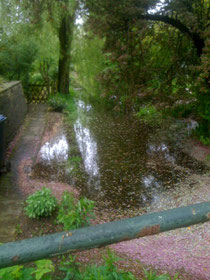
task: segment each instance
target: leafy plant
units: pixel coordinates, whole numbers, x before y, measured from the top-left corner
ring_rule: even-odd
[[[161,115],[156,109],[153,105],[149,105],[142,107],[136,115],[140,120],[149,124],[160,124],[161,120]]]
[[[21,266],[19,265],[6,268],[0,269],[0,279],[3,280],[51,280],[52,278],[52,274],[54,271],[54,266],[51,260],[41,260],[35,262],[36,267],[27,267]]]
[[[205,145],[210,145],[210,138],[208,137],[204,137],[203,134],[200,138],[201,143]]]
[[[90,219],[94,216],[93,214],[94,202],[86,198],[82,198],[76,203],[75,199],[73,197],[70,193],[66,191],[63,195],[61,203],[59,207],[57,219],[58,224],[63,224],[65,230],[75,229],[78,228],[89,225],[89,223]]]
[[[71,120],[75,118],[76,106],[74,102],[73,97],[75,94],[76,93],[72,90],[74,89],[70,89],[70,94],[69,96],[63,95],[59,93],[50,97],[48,101],[49,106],[53,109],[53,111],[59,112],[63,112],[67,114],[67,115]]]
[[[67,108],[68,104],[67,99],[67,97],[59,93],[58,93],[55,95],[50,97],[48,101],[48,104],[52,107],[54,111],[58,112],[62,112],[63,110]]]
[[[69,158],[69,161],[73,163],[76,163],[81,162],[82,158],[81,160],[81,157],[77,156],[72,156],[74,157]]]
[[[21,225],[19,224],[17,224],[15,229],[15,233],[18,235],[22,234],[22,232]]]
[[[94,265],[87,265],[84,269],[78,262],[77,264],[75,258],[71,257],[70,257],[69,261],[63,261],[60,270],[64,271],[66,275],[65,276],[64,280],[72,279],[77,280],[130,280],[134,280],[136,279],[134,275],[132,273],[123,271],[124,270],[119,270],[114,263],[118,260],[114,253],[112,253],[109,249],[107,257],[104,257],[104,264],[100,266]]]
[[[31,274],[34,274],[36,280],[50,280],[52,279],[52,275],[55,270],[54,266],[51,260],[40,260],[35,262],[36,266],[36,267]]]
[[[30,218],[34,218],[47,217],[51,216],[57,206],[57,201],[55,197],[51,194],[51,190],[46,188],[42,188],[42,190],[40,190],[33,194],[28,197],[26,201],[27,206],[25,208],[26,213]]]

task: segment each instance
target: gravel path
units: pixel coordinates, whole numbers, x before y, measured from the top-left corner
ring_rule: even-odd
[[[184,271],[189,275],[191,280],[206,280],[210,279],[210,222],[196,225],[187,228],[183,228],[160,234],[117,244],[112,246],[113,249],[119,253],[126,255],[132,259],[141,261],[145,265],[168,272],[172,274],[179,271],[182,276]],[[152,205],[148,210],[148,212],[154,212],[179,207],[210,200],[210,177],[207,175],[203,176],[199,175],[192,175],[187,181],[175,187],[175,189],[165,194],[160,198],[159,202]]]

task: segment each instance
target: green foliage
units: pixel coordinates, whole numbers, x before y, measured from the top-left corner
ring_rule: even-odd
[[[20,265],[6,268],[0,269],[0,280],[48,280],[57,279],[68,280],[72,279],[77,280],[136,280],[135,276],[130,272],[126,272],[120,269],[118,269],[115,263],[120,260],[113,252],[108,249],[107,256],[103,256],[103,264],[99,266],[94,264],[84,266],[80,263],[76,263],[76,257],[69,255],[68,259],[63,256],[58,268],[63,274],[62,278],[60,277],[55,278],[55,266],[51,260],[41,260],[34,262],[33,267],[25,267]],[[178,273],[172,278],[167,274],[163,274],[158,276],[157,273],[151,270],[147,272],[144,268],[144,272],[146,277],[142,280],[178,280]]]
[[[202,144],[206,145],[210,145],[210,138],[208,137],[201,136],[200,139],[200,140],[202,143]]]
[[[153,105],[149,105],[141,108],[140,109],[136,115],[139,119],[146,123],[153,125],[156,125],[161,123],[161,115],[156,109]]]
[[[42,190],[40,190],[33,194],[28,197],[26,201],[27,206],[25,208],[26,213],[30,218],[34,218],[47,217],[51,216],[52,214],[55,210],[57,206],[57,202],[55,197],[51,194],[51,190],[46,188],[42,188]]]
[[[64,112],[70,115],[74,113],[76,109],[76,107],[73,100],[72,95],[67,96],[59,93],[57,93],[57,94],[50,97],[48,101],[48,104],[52,107],[54,111],[59,112]]]
[[[76,156],[69,158],[69,161],[73,163],[78,163],[82,161],[81,157],[77,156]]]
[[[31,275],[31,274],[33,270],[32,268],[25,268],[22,266],[12,266],[14,267],[3,268],[5,269],[0,269],[0,279],[5,280],[30,280],[34,278]]]
[[[3,280],[50,280],[52,279],[52,275],[54,271],[54,266],[51,260],[41,260],[35,262],[35,267],[32,267],[16,266],[0,269],[0,279]]]
[[[64,230],[70,230],[78,228],[89,225],[89,222],[94,216],[93,210],[94,206],[94,202],[85,198],[81,198],[77,203],[74,198],[70,193],[66,191],[63,195],[61,203],[60,203],[58,212],[57,221],[59,224],[63,224]]]
[[[108,256],[104,258],[104,264],[100,266],[94,265],[88,265],[84,268],[78,263],[76,263],[75,258],[71,257],[69,261],[63,261],[62,265],[60,269],[65,272],[66,276],[65,276],[64,280],[72,279],[77,280],[129,280],[134,280],[136,279],[132,273],[128,272],[124,272],[124,271],[119,269],[115,266],[114,262],[115,262],[119,259],[110,251],[108,251]]]
[[[96,36],[91,33],[91,31],[85,32],[81,27],[76,30],[75,36],[73,44],[73,48],[72,52],[73,58],[74,68],[77,74],[73,76],[76,83],[83,87],[86,91],[89,96],[94,96],[96,99],[98,95],[99,96],[101,88],[100,83],[98,77],[99,73],[104,70],[104,56],[102,50],[105,41]]]
[[[63,112],[66,108],[67,110],[68,102],[67,98],[66,96],[59,93],[57,93],[57,94],[50,97],[48,101],[49,106],[51,106],[52,107],[54,111],[59,112]]]
[[[148,271],[144,269],[144,271],[146,278],[143,278],[143,280],[178,280],[178,274],[174,274],[176,275],[172,278],[167,274],[163,274],[158,276],[156,272],[152,270]]]
[[[53,264],[51,260],[40,260],[35,262],[36,266],[36,267],[31,274],[35,275],[35,279],[38,280],[50,280],[52,279],[52,275],[55,269]]]
[[[0,50],[1,48],[0,56],[0,74],[7,78],[9,80],[22,80],[24,85],[28,83],[30,74],[33,69],[33,62],[35,61],[37,53],[37,45],[34,39],[22,40],[15,38],[3,38],[0,42]]]
[[[163,110],[163,114],[168,115],[166,116],[171,116],[175,118],[186,118],[191,116],[195,116],[196,114],[196,107],[197,103],[195,102],[191,102],[187,104],[186,103],[182,104],[178,104],[169,108]]]
[[[2,84],[6,82],[6,81],[4,77],[2,76],[0,76],[0,87],[1,85]]]
[[[17,224],[15,229],[15,233],[18,235],[21,235],[22,233],[21,225],[19,224]]]
[[[78,171],[79,165],[79,164],[82,160],[82,158],[78,156],[72,156],[72,157],[68,159],[68,161],[67,166],[71,168],[70,169],[74,170],[72,171],[76,173]]]

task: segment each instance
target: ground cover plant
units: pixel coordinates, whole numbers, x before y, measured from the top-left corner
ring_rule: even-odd
[[[62,224],[64,230],[76,229],[82,227],[90,225],[90,220],[94,218],[94,214],[93,210],[95,205],[94,201],[92,201],[84,197],[81,198],[77,201],[72,194],[67,191],[64,192],[60,203],[57,202],[56,198],[52,195],[51,190],[46,188],[42,188],[42,189],[29,196],[26,200],[27,205],[24,209],[26,213],[29,218],[36,218],[38,219],[42,217],[50,217],[57,208],[57,216],[56,220],[58,224]]]
[[[59,208],[58,212],[57,221],[58,224],[63,224],[63,229],[66,230],[75,229],[86,226],[90,225],[90,220],[94,218],[94,214],[93,211],[95,203],[92,201],[84,197],[80,199],[76,202],[76,201],[72,195],[68,192],[64,192]]]
[[[25,208],[26,214],[31,218],[35,218],[48,217],[52,215],[55,210],[57,206],[57,202],[56,198],[52,195],[51,190],[46,188],[42,188],[42,189],[31,195],[27,198],[26,202],[27,206]]]
[[[74,256],[70,255],[68,257],[64,256],[62,258],[56,266],[52,260],[43,260],[35,261],[32,265],[28,266],[19,265],[11,267],[0,269],[0,279],[3,280],[60,280],[127,280],[137,280],[137,278],[130,272],[118,268],[117,263],[120,260],[112,251],[108,250],[106,255],[103,256],[103,263],[100,265],[93,264],[83,265],[77,261]],[[166,274],[158,275],[155,271],[149,270],[144,269],[145,277],[141,280],[178,280],[178,273],[173,278]]]

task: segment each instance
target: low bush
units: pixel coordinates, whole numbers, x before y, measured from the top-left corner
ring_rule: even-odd
[[[48,101],[48,105],[49,103],[50,107],[52,107],[54,111],[59,112],[63,112],[66,108],[67,110],[68,105],[68,101],[67,97],[59,93],[58,93],[55,95],[50,97]]]
[[[81,198],[77,203],[74,198],[70,193],[66,191],[63,195],[61,203],[60,203],[58,212],[57,221],[58,224],[63,224],[64,230],[70,230],[78,228],[89,225],[89,222],[94,216],[93,210],[94,206],[94,202],[86,198]]]
[[[148,106],[141,107],[137,113],[136,114],[137,118],[146,123],[152,125],[157,125],[161,123],[162,119],[161,113],[159,113],[153,105],[146,105]]]
[[[46,188],[42,188],[42,190],[40,190],[29,196],[26,201],[27,206],[25,208],[26,213],[30,218],[34,218],[47,217],[51,216],[52,214],[55,210],[57,206],[57,201],[55,197],[51,194],[51,190]]]
[[[53,264],[51,260],[39,260],[34,263],[36,267],[26,267],[19,265],[6,268],[0,269],[0,279],[3,280],[53,280],[52,276],[54,272],[55,269]]]
[[[66,276],[64,279],[85,280],[136,280],[135,276],[130,272],[126,272],[122,270],[118,269],[114,263],[115,262],[119,260],[115,255],[115,254],[110,251],[108,251],[108,255],[107,257],[103,257],[104,261],[103,265],[98,266],[94,264],[95,265],[88,265],[84,267],[82,267],[80,263],[75,263],[75,258],[71,257],[70,257],[69,261],[64,261],[59,269],[65,272]]]
[[[52,111],[66,113],[68,117],[72,120],[74,120],[76,117],[76,106],[73,98],[75,94],[73,91],[73,89],[70,90],[70,95],[65,96],[65,95],[58,93],[55,95],[50,97],[48,101],[49,106],[54,110]]]

